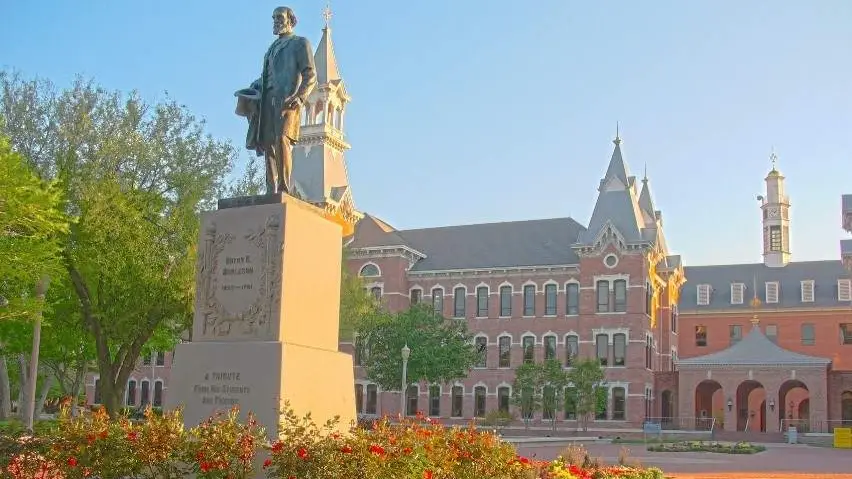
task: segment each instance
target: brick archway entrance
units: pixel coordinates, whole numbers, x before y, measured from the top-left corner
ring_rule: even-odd
[[[697,430],[702,423],[701,415],[708,405],[715,414],[714,429],[730,431],[777,432],[782,430],[784,416],[789,408],[789,401],[794,391],[799,391],[795,405],[797,413],[804,415],[802,423],[815,424],[826,420],[828,408],[827,391],[828,384],[827,375],[831,360],[795,353],[781,348],[767,338],[756,324],[748,335],[736,344],[718,353],[678,360],[678,410],[693,413]],[[716,399],[706,400],[709,389]],[[786,402],[782,405],[782,396]]]

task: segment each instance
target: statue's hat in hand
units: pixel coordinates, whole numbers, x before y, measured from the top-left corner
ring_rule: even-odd
[[[235,112],[238,116],[248,117],[257,111],[257,109],[261,96],[259,91],[253,88],[245,88],[237,91],[233,94],[237,97],[237,104]]]

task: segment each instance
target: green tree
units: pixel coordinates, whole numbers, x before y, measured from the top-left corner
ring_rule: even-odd
[[[127,381],[145,347],[169,350],[191,323],[194,288],[194,264],[200,211],[214,208],[215,200],[225,191],[225,180],[235,156],[233,147],[204,133],[204,124],[189,113],[183,106],[168,98],[153,104],[143,100],[135,93],[109,92],[89,81],[78,80],[69,88],[60,92],[44,80],[22,80],[17,74],[0,73],[0,102],[5,130],[15,150],[22,154],[44,179],[57,179],[75,220],[63,245],[64,268],[79,305],[79,322],[93,338],[102,400],[110,414],[118,413]]]
[[[539,364],[542,384],[542,410],[548,413],[550,418],[552,431],[556,429],[556,420],[559,412],[564,411],[565,401],[565,392],[569,383],[567,371],[563,368],[561,363],[555,359],[549,359]]]
[[[567,401],[574,404],[578,420],[583,430],[587,431],[589,418],[598,411],[599,399],[598,389],[604,384],[605,375],[598,360],[593,358],[576,359],[566,378],[571,385],[570,393],[574,396]]]
[[[402,365],[401,350],[406,344],[411,349],[407,370],[407,383],[411,384],[421,381],[432,383],[446,383],[466,377],[479,356],[465,322],[444,318],[425,305],[416,305],[407,310],[396,313],[381,311],[359,318],[355,326],[358,332],[358,337],[368,351],[366,362],[367,377],[385,390],[400,390],[402,380]]]
[[[542,396],[544,383],[541,365],[533,362],[526,362],[515,369],[515,377],[512,389],[512,402],[520,409],[521,417],[526,427],[528,428],[535,412],[542,409]]]
[[[364,281],[356,274],[350,273],[346,261],[350,254],[348,250],[344,247],[342,266],[340,300],[340,338],[351,340],[359,324],[369,324],[369,318],[380,311],[381,303],[366,289]]]

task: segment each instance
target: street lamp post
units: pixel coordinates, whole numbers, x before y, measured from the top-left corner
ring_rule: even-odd
[[[401,417],[406,415],[406,411],[407,387],[407,365],[411,350],[406,343],[401,352],[402,358],[403,364],[402,362],[401,401],[401,407],[400,411]]]

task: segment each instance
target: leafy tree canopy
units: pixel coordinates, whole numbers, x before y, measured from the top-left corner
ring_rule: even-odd
[[[405,311],[393,314],[383,311],[360,318],[357,323],[358,339],[365,349],[367,376],[382,388],[388,390],[399,390],[402,382],[402,348],[407,345],[410,350],[407,372],[407,383],[426,381],[432,383],[447,383],[465,377],[479,358],[465,322],[443,318],[427,305],[416,305]]]

